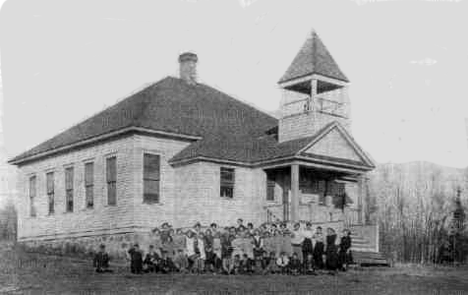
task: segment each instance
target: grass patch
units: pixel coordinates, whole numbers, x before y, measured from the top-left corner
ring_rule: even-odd
[[[0,244],[0,293],[18,294],[31,293],[82,294],[193,294],[350,294],[468,294],[468,267],[429,266],[411,265],[397,265],[391,268],[386,267],[358,268],[333,276],[325,274],[314,276],[292,276],[274,275],[230,276],[206,274],[202,275],[162,275],[156,274],[134,275],[130,274],[127,267],[122,265],[114,266],[115,274],[95,274],[90,260],[25,252],[20,248],[12,244]]]

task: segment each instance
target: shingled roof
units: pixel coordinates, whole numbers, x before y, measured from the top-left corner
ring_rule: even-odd
[[[33,156],[62,148],[117,131],[134,127],[202,138],[194,144],[197,148],[192,151],[190,155],[202,155],[225,158],[225,157],[250,161],[249,148],[254,148],[256,139],[265,135],[266,131],[278,125],[277,119],[215,89],[201,83],[190,85],[178,78],[168,77],[123,100],[105,110],[10,160],[13,163],[18,163]]]
[[[337,79],[346,82],[350,82],[343,73],[315,31],[313,31],[310,36],[305,42],[302,47],[285,73],[280,80],[279,83],[290,81],[290,80],[303,77],[312,74],[319,74],[328,77]]]
[[[204,84],[188,84],[182,79],[167,77],[86,120],[78,124],[11,160],[10,163],[19,164],[34,159],[38,159],[50,153],[63,152],[73,149],[76,145],[80,145],[104,135],[111,135],[116,132],[126,130],[132,131],[138,128],[189,137],[192,143],[173,157],[169,162],[175,164],[205,158],[212,160],[236,162],[240,164],[253,165],[266,161],[282,159],[295,156],[299,152],[318,136],[337,123],[333,122],[325,126],[314,135],[289,141],[279,143],[272,130],[276,130],[278,125],[277,119],[259,110]]]

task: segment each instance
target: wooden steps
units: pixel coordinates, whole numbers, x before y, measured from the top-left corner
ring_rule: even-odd
[[[357,251],[352,251],[353,258],[353,262],[358,265],[363,266],[390,266],[390,264],[385,257],[381,252]]]
[[[380,252],[376,252],[376,249],[369,242],[366,238],[361,236],[355,232],[352,231],[351,234],[352,241],[352,245],[351,249],[354,263],[361,266],[390,266],[390,265],[385,256]]]

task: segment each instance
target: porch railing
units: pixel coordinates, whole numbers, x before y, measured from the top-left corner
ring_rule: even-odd
[[[350,208],[345,211],[345,215],[344,222],[346,227],[351,227],[349,226],[357,225],[361,224],[360,211],[359,209],[354,208]]]
[[[265,207],[266,218],[266,222],[269,223],[281,221],[283,220],[280,218],[275,214],[267,207]]]

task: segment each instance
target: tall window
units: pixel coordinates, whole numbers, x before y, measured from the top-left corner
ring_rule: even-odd
[[[116,177],[117,173],[116,168],[117,170],[116,163],[116,156],[107,158],[106,163],[106,175],[107,189],[108,205],[115,205],[116,203]]]
[[[55,210],[54,205],[54,172],[50,172],[46,174],[46,188],[48,199],[48,210],[49,214],[53,214]]]
[[[224,198],[233,198],[235,179],[235,171],[233,168],[229,168],[221,167],[220,170],[220,196]]]
[[[325,198],[327,194],[327,181],[325,180],[319,180],[317,186],[318,184],[319,198],[319,204],[324,205],[325,205]]]
[[[85,163],[84,175],[85,195],[86,208],[93,208],[94,204],[94,163],[92,162],[88,162],[90,163]]]
[[[274,201],[274,196],[275,184],[274,175],[271,175],[270,173],[268,174],[267,175],[267,191],[266,200],[269,201]]]
[[[145,202],[159,202],[160,186],[160,156],[151,154],[144,154],[143,184],[144,188],[143,189],[144,194],[143,197]]]
[[[29,189],[30,207],[30,215],[31,217],[35,217],[36,215],[35,200],[36,196],[36,176],[31,176],[29,179]]]
[[[69,167],[65,169],[65,182],[66,202],[66,212],[73,212],[73,208],[74,204],[73,199],[73,184],[74,172],[73,167]]]

